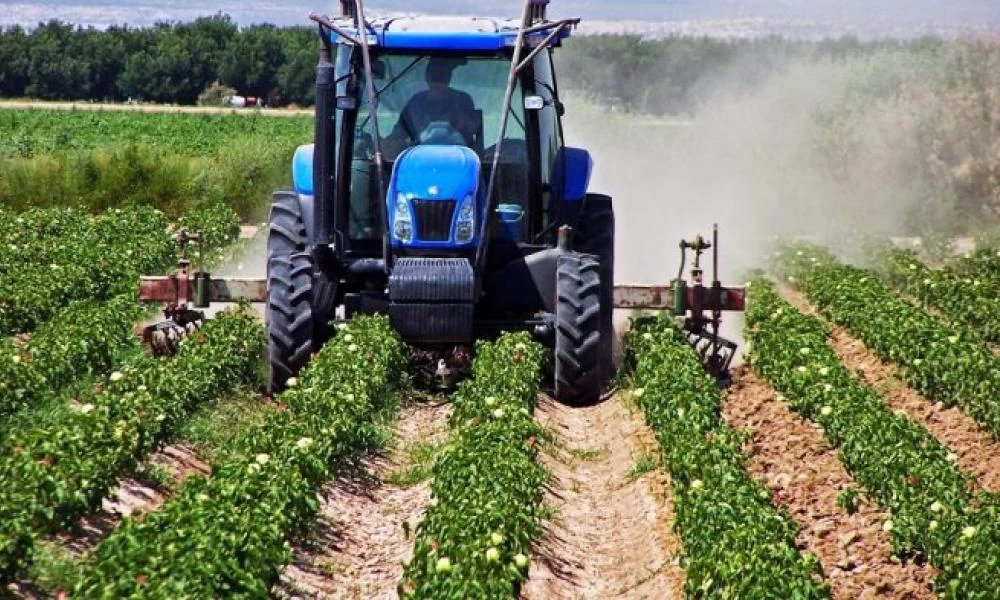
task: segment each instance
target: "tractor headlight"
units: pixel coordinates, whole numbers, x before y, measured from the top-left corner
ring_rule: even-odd
[[[456,225],[456,242],[461,243],[469,243],[474,237],[476,224],[474,199],[472,195],[468,195],[463,201],[459,208],[458,217]]]
[[[403,194],[399,194],[396,199],[393,228],[394,236],[403,243],[409,243],[413,241],[413,222],[408,200]]]

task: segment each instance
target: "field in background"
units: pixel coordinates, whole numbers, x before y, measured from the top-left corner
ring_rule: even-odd
[[[200,205],[221,203],[231,206],[246,221],[258,222],[264,217],[271,190],[290,185],[290,158],[296,146],[312,139],[312,118],[305,116],[277,119],[257,114],[186,114],[77,110],[14,110],[0,110],[0,204],[20,210],[33,206],[72,206],[97,211],[118,207],[153,206],[175,218]]]

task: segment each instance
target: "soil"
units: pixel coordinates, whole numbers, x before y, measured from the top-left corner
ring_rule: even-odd
[[[888,535],[881,530],[888,515],[864,500],[852,515],[836,505],[840,491],[857,486],[840,462],[837,452],[827,444],[819,427],[792,412],[769,385],[747,368],[735,371],[735,382],[724,408],[724,416],[731,428],[748,430],[751,434],[747,449],[750,458],[747,464],[748,471],[771,490],[775,504],[783,507],[800,528],[797,541],[800,548],[815,555],[821,563],[835,599],[880,598],[933,599],[933,567],[911,563],[902,564],[892,556],[892,546]]]
[[[552,476],[545,499],[556,515],[545,527],[545,534],[533,550],[529,576],[520,596],[526,600],[619,598],[659,600],[682,597],[684,574],[678,562],[682,546],[673,531],[673,514],[668,477],[659,467],[642,474],[635,470],[638,460],[648,457],[658,462],[659,450],[651,433],[642,423],[641,415],[631,413],[620,394],[594,407],[570,408],[543,397],[536,414],[539,422],[553,432],[556,440],[540,457]]]
[[[294,546],[294,562],[286,568],[272,591],[272,597],[294,599],[324,599],[329,598],[366,600],[395,599],[397,583],[403,572],[402,561],[411,555],[413,542],[411,534],[432,496],[428,479],[412,485],[398,485],[384,480],[390,475],[412,467],[410,451],[416,444],[444,442],[447,435],[447,418],[451,411],[450,405],[413,404],[403,407],[395,425],[395,443],[384,455],[367,455],[349,476],[338,479],[323,490],[320,511],[311,536]]]
[[[941,403],[933,402],[906,385],[895,366],[883,361],[843,328],[828,322],[797,291],[785,288],[781,290],[783,296],[800,310],[824,320],[831,329],[830,344],[848,369],[858,374],[861,380],[878,391],[891,409],[902,411],[913,421],[921,425],[957,456],[957,464],[962,471],[973,476],[979,488],[1000,493],[1000,443],[957,407],[946,407]]]
[[[193,448],[182,444],[170,444],[153,453],[144,466],[163,469],[170,480],[166,488],[133,475],[119,479],[116,489],[103,500],[101,510],[82,519],[76,531],[58,537],[57,542],[74,554],[81,555],[98,546],[125,517],[137,517],[158,509],[169,497],[173,490],[179,489],[185,479],[196,474],[209,474],[210,467],[198,458]]]

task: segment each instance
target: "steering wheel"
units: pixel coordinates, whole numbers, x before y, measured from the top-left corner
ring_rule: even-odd
[[[435,121],[428,124],[421,132],[418,137],[418,143],[422,145],[467,145],[467,141],[464,135],[460,132],[448,121]]]

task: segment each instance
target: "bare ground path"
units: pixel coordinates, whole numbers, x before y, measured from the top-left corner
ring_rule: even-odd
[[[187,478],[198,474],[207,475],[210,470],[208,464],[199,458],[191,446],[181,443],[171,443],[151,454],[142,465],[148,471],[157,469],[160,473],[157,483],[131,475],[125,475],[119,478],[116,486],[103,501],[99,510],[81,519],[74,530],[56,535],[42,542],[52,550],[70,557],[79,558],[96,548],[126,517],[139,518],[157,509],[169,499],[172,493],[181,487]],[[12,584],[6,591],[12,597],[33,600],[52,596],[28,579],[23,579]],[[56,597],[65,597],[63,592],[56,590]],[[0,590],[1,598],[4,590]]]
[[[403,572],[401,561],[412,553],[412,531],[423,514],[431,496],[429,480],[411,483],[397,480],[403,474],[421,466],[413,463],[417,448],[443,443],[447,435],[447,418],[451,411],[450,405],[435,405],[411,403],[403,408],[396,423],[393,446],[385,455],[364,457],[360,468],[351,476],[334,481],[323,490],[320,511],[313,535],[294,547],[295,561],[286,568],[271,594],[278,598],[324,599],[329,598],[367,600],[395,599],[397,583]]]
[[[956,462],[961,470],[972,475],[981,489],[1000,493],[1000,443],[958,407],[948,407],[930,400],[908,386],[902,379],[895,366],[883,361],[859,340],[851,335],[843,328],[827,321],[808,301],[802,294],[783,285],[779,290],[787,301],[803,312],[817,317],[827,323],[831,331],[830,344],[847,368],[858,374],[862,381],[876,389],[891,409],[904,412],[911,420],[927,429],[933,436],[955,454]]]
[[[539,422],[552,430],[556,441],[541,457],[554,477],[547,491],[547,505],[554,510],[553,520],[547,524],[544,538],[533,548],[531,569],[521,597],[526,600],[559,600],[616,598],[662,600],[682,597],[684,571],[677,565],[682,546],[672,530],[673,511],[667,477],[660,468],[649,469],[650,460],[657,461],[658,449],[650,431],[642,423],[641,415],[631,413],[618,394],[595,407],[569,408],[543,397],[536,414]]]
[[[727,423],[735,429],[744,429],[750,431],[748,471],[771,491],[776,505],[784,507],[800,528],[797,540],[800,547],[816,556],[822,564],[834,598],[848,600],[867,598],[898,598],[915,599],[934,598],[932,578],[935,571],[927,565],[901,564],[893,558],[891,540],[881,528],[888,516],[876,506],[863,501],[852,515],[838,505],[837,498],[841,492],[855,486],[853,479],[840,462],[837,452],[828,445],[819,426],[796,415],[773,389],[749,369],[739,369],[723,410]]]

